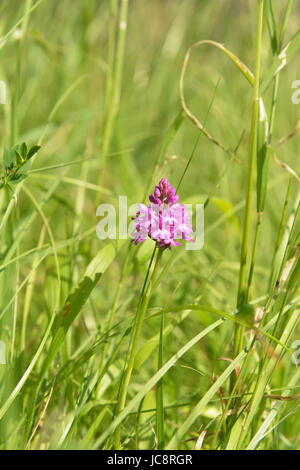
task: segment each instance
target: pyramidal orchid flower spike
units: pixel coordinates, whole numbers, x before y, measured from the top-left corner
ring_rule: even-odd
[[[194,242],[192,237],[193,229],[189,219],[189,214],[186,210],[185,205],[178,202],[179,196],[166,178],[163,178],[155,188],[153,194],[149,194],[150,205],[139,204],[139,210],[133,218],[135,229],[132,233],[131,236],[136,245],[140,242],[144,242],[149,237],[154,240],[159,248],[167,248],[171,249],[172,246],[180,246],[181,244],[178,239]]]
[[[137,312],[132,341],[130,347],[128,362],[124,374],[124,378],[121,379],[119,392],[116,409],[116,417],[120,414],[125,407],[128,388],[138,347],[140,333],[144,317],[147,310],[153,287],[155,283],[163,253],[165,249],[180,245],[177,239],[183,239],[189,241],[194,241],[191,236],[193,232],[192,226],[189,220],[189,216],[184,205],[178,202],[179,198],[167,179],[163,178],[155,187],[153,194],[149,194],[149,205],[141,204],[138,205],[139,209],[135,217],[132,218],[134,222],[134,230],[131,235],[133,240],[136,245],[140,242],[144,242],[149,237],[154,240],[156,245],[153,252],[145,279],[145,292],[143,288]],[[120,424],[115,429],[115,450],[121,449],[121,435]],[[163,314],[161,317],[161,331],[163,331]],[[154,261],[154,266],[150,275],[152,261]],[[163,393],[161,387],[159,393]],[[147,284],[148,274],[149,276],[149,281]]]

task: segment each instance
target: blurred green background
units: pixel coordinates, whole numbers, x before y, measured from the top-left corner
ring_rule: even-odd
[[[97,223],[96,208],[99,201],[98,185],[101,169],[101,150],[105,117],[105,95],[109,25],[109,2],[92,0],[43,0],[30,16],[27,33],[21,48],[17,30],[0,49],[0,78],[7,86],[7,105],[0,105],[0,146],[11,144],[12,97],[16,90],[17,57],[21,53],[19,93],[17,108],[18,134],[16,142],[36,143],[45,131],[43,146],[34,163],[34,169],[96,156],[85,165],[79,164],[34,174],[25,181],[39,202],[59,175],[64,178],[44,208],[57,242],[86,231]],[[113,130],[107,162],[101,201],[117,204],[119,195],[128,195],[129,204],[142,201],[164,136],[180,109],[179,84],[180,73],[186,51],[196,40],[211,39],[221,42],[253,70],[254,62],[256,13],[253,0],[218,0],[130,0],[119,112]],[[187,252],[183,248],[169,254],[169,272],[161,281],[152,305],[186,304],[197,300],[232,312],[236,301],[243,206],[245,196],[252,90],[248,83],[223,53],[209,46],[203,46],[192,53],[185,79],[185,94],[188,105],[201,122],[205,121],[214,93],[215,97],[206,123],[208,131],[230,149],[235,149],[242,137],[237,154],[239,161],[229,162],[229,156],[202,136],[180,190],[182,202],[203,202],[208,195],[214,196],[205,210],[205,246],[200,252]],[[207,389],[213,369],[217,374],[227,365],[216,358],[229,355],[232,325],[227,324],[184,357],[180,367],[168,374],[167,402],[186,399]],[[266,292],[270,267],[289,175],[271,160],[269,189],[251,298],[257,298]],[[113,301],[126,251],[124,245],[93,295],[93,303],[86,306],[72,333],[72,351],[104,323]],[[25,353],[25,364],[36,349],[38,337],[51,311],[55,281],[54,261],[48,257],[38,269],[29,319],[28,347]],[[280,76],[274,142],[291,132],[299,119],[300,106],[292,103],[292,82],[300,78],[299,52]],[[167,177],[173,186],[177,185],[197,139],[198,129],[186,118],[167,152],[157,177]],[[133,315],[152,248],[150,241],[133,255],[117,313],[118,319]],[[97,239],[95,231],[73,250],[60,252],[60,259],[63,275],[63,299],[70,289],[70,269],[75,280],[82,274],[84,267],[106,243]],[[166,340],[166,357],[177,351],[198,328],[210,324],[215,316],[192,313]],[[24,13],[25,1],[2,0],[0,7],[0,36],[5,35]],[[277,157],[299,173],[300,136],[296,136],[278,149]],[[43,221],[37,217],[18,249],[23,252],[37,246]],[[22,191],[19,196],[16,228],[35,209]],[[285,44],[299,28],[300,3],[295,1],[287,30]],[[272,60],[267,28],[264,24],[262,68],[262,77]],[[66,411],[58,391],[50,408],[54,422]],[[24,279],[31,266],[33,257],[25,257],[20,264],[20,279]],[[158,327],[158,320],[153,320],[145,325],[143,334],[146,341]],[[156,359],[151,357],[140,370],[139,382],[143,382]],[[275,18],[280,22],[286,2],[273,1]],[[286,437],[299,435],[299,425],[296,420],[285,431]],[[8,314],[3,330],[9,339],[11,318]],[[67,90],[68,94],[48,123],[52,111]],[[10,241],[3,239],[0,254],[5,254]],[[268,111],[271,101],[270,89],[264,99]],[[93,185],[82,190],[77,180]],[[151,408],[153,397],[150,393],[145,403]],[[22,290],[19,299],[21,311],[24,300]],[[85,373],[81,370],[76,380],[81,381]],[[17,282],[12,272],[9,284]],[[8,278],[2,278],[3,293]],[[3,294],[1,304],[6,305],[7,298]],[[204,372],[204,376],[195,373],[194,368]],[[212,407],[207,416],[217,413]],[[293,184],[293,198],[298,188]]]

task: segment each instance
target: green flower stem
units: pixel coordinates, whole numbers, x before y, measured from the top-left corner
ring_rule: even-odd
[[[254,180],[254,170],[257,147],[257,130],[258,108],[260,73],[260,64],[262,41],[263,9],[264,5],[264,0],[258,0],[258,11],[257,22],[256,45],[255,74],[253,93],[252,116],[251,123],[249,156],[248,173],[248,179],[246,197],[246,203],[243,235],[241,251],[239,280],[237,302],[237,308],[247,302],[248,293],[247,270],[247,255],[249,247],[249,239],[251,220],[252,198],[252,192]],[[237,357],[243,346],[244,327],[240,325],[235,327],[235,331],[233,349],[233,358]]]
[[[158,442],[157,445],[157,450],[164,450],[164,412],[163,389],[163,377],[157,382],[156,393],[156,433]],[[158,366],[157,370],[159,371],[163,366],[163,343],[164,321],[164,311],[161,312],[160,335],[159,343],[158,362]]]
[[[120,390],[118,401],[116,409],[116,415],[120,414],[120,413],[124,408],[126,400],[129,382],[131,377],[138,346],[141,329],[143,321],[151,296],[152,289],[156,279],[162,255],[163,251],[162,249],[159,249],[157,255],[155,263],[152,274],[147,287],[142,297],[140,305],[137,312],[136,319],[135,328],[134,330],[129,359],[128,362],[121,385]],[[115,444],[114,449],[117,450],[121,449],[120,438],[120,426],[118,426],[115,432]]]

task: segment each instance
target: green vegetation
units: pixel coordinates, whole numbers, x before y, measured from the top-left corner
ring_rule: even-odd
[[[300,94],[297,90],[300,51],[299,4],[291,0],[278,1],[194,0],[110,0],[102,3],[95,0],[3,0],[0,5],[0,79],[6,90],[6,104],[0,104],[0,318],[0,378],[0,449],[300,449],[300,372],[298,367],[300,336],[300,189]],[[180,203],[205,206],[205,241],[202,250],[186,251],[184,245],[160,252],[150,239],[136,246],[125,239],[99,239],[96,233],[98,204],[107,203],[118,209],[120,195],[127,195],[129,205],[145,201],[161,178],[167,178],[180,194]]]

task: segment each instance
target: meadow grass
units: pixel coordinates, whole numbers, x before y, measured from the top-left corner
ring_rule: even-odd
[[[281,2],[220,0],[111,1],[3,0],[0,6],[0,78],[6,87],[6,103],[0,105],[2,159],[0,166],[0,366],[0,449],[300,449],[299,343],[300,255],[299,104],[292,101],[300,54],[299,5],[291,0]],[[135,247],[129,240],[100,240],[96,234],[96,208],[102,202],[119,206],[119,195],[127,195],[128,205],[145,201],[161,178],[167,178],[180,194],[180,203],[205,204],[205,241],[202,250],[186,251],[184,245],[161,252],[150,239]]]

